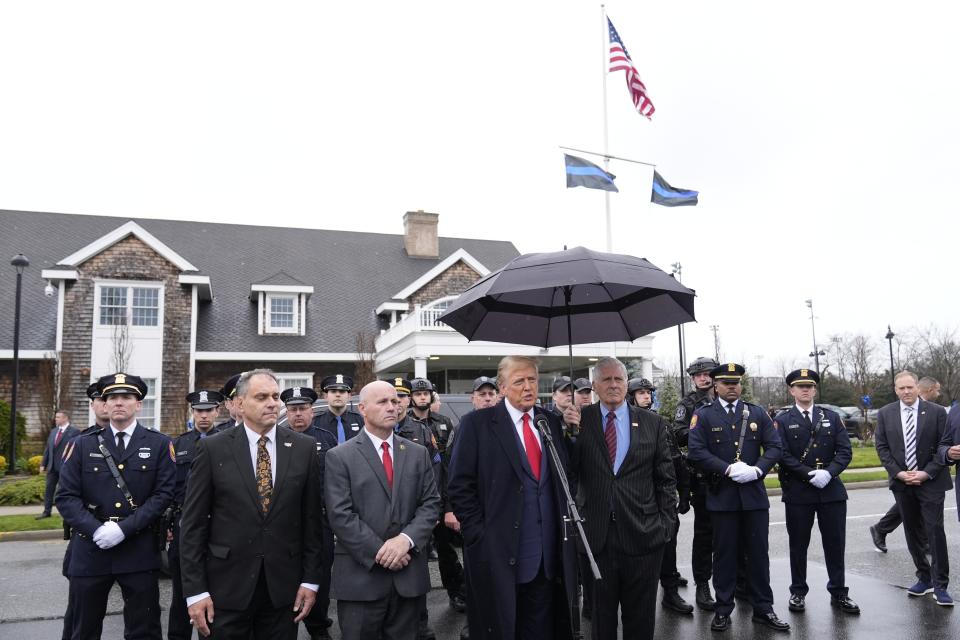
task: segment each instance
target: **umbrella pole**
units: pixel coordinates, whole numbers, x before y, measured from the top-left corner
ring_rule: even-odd
[[[570,308],[571,294],[571,288],[569,285],[564,287],[564,292],[566,315],[568,335],[569,373],[570,371],[571,393],[575,399],[575,391],[573,383],[574,377],[574,364],[572,346],[572,324]]]

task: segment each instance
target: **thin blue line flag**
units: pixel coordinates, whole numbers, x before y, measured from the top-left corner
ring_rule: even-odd
[[[657,171],[654,171],[651,198],[651,202],[664,206],[672,207],[677,206],[697,206],[699,191],[687,190],[673,187],[663,179]]]
[[[607,191],[618,192],[618,188],[614,185],[615,175],[605,171],[600,167],[579,157],[564,154],[566,175],[566,184],[568,188],[580,186],[592,189],[598,189]]]

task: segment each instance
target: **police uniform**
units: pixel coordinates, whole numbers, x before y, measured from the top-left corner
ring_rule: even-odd
[[[746,549],[747,573],[754,621],[778,630],[789,630],[789,625],[779,619],[773,611],[773,597],[769,582],[768,534],[769,520],[769,499],[762,479],[780,459],[782,446],[776,427],[764,409],[739,399],[729,405],[719,397],[710,405],[697,410],[691,420],[688,443],[690,460],[704,473],[709,485],[706,495],[706,507],[710,511],[713,526],[714,586],[716,596],[715,615],[711,627],[716,630],[727,630],[733,608],[739,550]],[[715,383],[737,384],[746,371],[740,364],[729,363],[714,368],[710,373]]]
[[[706,507],[707,485],[701,472],[687,460],[686,453],[688,446],[689,428],[692,417],[699,408],[709,406],[713,401],[711,390],[694,389],[683,397],[676,408],[672,427],[675,443],[681,451],[687,466],[686,472],[687,486],[678,486],[680,504],[677,511],[684,513],[692,506],[694,513],[694,523],[691,550],[691,567],[696,589],[696,603],[702,610],[713,610],[715,605],[709,586],[712,577],[713,563],[712,541],[713,531],[709,512]],[[687,372],[691,377],[699,373],[712,371],[718,363],[712,359],[701,357],[693,361],[687,368]]]
[[[179,436],[174,442],[174,447],[176,466],[176,480],[173,502],[165,515],[165,519],[172,528],[173,535],[168,547],[168,559],[171,577],[172,596],[169,610],[167,640],[189,640],[192,636],[192,629],[182,589],[179,555],[179,546],[180,530],[179,526],[180,512],[185,501],[186,489],[191,464],[196,454],[197,445],[203,438],[211,436],[220,430],[215,425],[205,433],[196,429],[190,430]],[[193,409],[214,409],[225,399],[220,392],[212,390],[198,390],[187,395],[186,400]]]
[[[236,374],[229,378],[220,390],[220,394],[223,396],[224,400],[234,400],[236,397],[236,387],[242,374]],[[225,421],[215,424],[216,428],[221,431],[234,427],[239,423],[231,416]]]
[[[329,594],[334,553],[334,535],[327,522],[325,504],[321,503],[322,522],[321,527],[321,571],[318,583],[317,599],[312,610],[303,621],[311,639],[330,639],[328,630],[333,621],[328,616],[330,600]],[[302,433],[311,437],[316,441],[316,449],[319,465],[320,493],[322,503],[326,451],[338,445],[337,435],[328,429],[317,426],[316,417]],[[310,387],[292,387],[281,392],[280,397],[285,406],[306,404],[313,405],[318,399],[317,393]]]
[[[807,410],[807,416],[797,404],[774,418],[784,447],[779,474],[785,511],[790,553],[791,578],[789,607],[791,611],[804,611],[805,597],[809,590],[806,579],[807,554],[814,518],[818,521],[828,575],[827,591],[831,594],[831,604],[845,612],[859,614],[859,607],[847,596],[848,590],[845,585],[844,564],[847,492],[839,476],[852,460],[852,449],[845,426],[836,412],[815,404]],[[786,376],[787,386],[804,385],[819,386],[819,376],[815,370],[797,369]]]
[[[345,411],[339,417],[330,410],[321,411],[315,418],[312,425],[335,434],[338,444],[357,436],[364,426],[364,420],[362,416],[348,405]],[[329,390],[336,389],[351,391],[354,383],[353,379],[349,376],[340,374],[325,377],[321,383],[321,389],[324,393]]]
[[[109,591],[115,582],[120,584],[124,600],[125,638],[161,638],[158,573],[161,563],[158,520],[173,498],[175,487],[175,456],[173,444],[167,436],[135,423],[123,432],[122,447],[118,445],[112,427],[93,427],[74,439],[64,457],[64,466],[56,502],[58,510],[72,529],[69,551],[70,596],[74,604],[72,638],[83,639],[100,637]],[[148,389],[140,377],[119,373],[99,379],[98,389],[103,397],[115,394],[130,394],[141,400]],[[119,487],[109,464],[112,460],[129,493],[129,499]]]
[[[62,635],[62,640],[69,640],[72,633],[73,615],[75,607],[73,599],[68,593],[68,603],[65,611]],[[71,529],[68,523],[64,520],[63,527],[64,535],[64,539],[68,541],[62,565],[62,576],[69,578],[69,561],[71,553],[70,547]],[[89,385],[86,391],[87,396],[91,402],[100,397],[96,382]],[[96,430],[99,426],[95,423],[88,428]],[[65,447],[63,455],[66,456],[67,450]]]

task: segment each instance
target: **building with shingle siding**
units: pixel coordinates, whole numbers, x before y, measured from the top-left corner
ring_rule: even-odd
[[[26,416],[31,437],[40,438],[50,426],[41,423],[54,405],[67,408],[78,426],[91,422],[85,389],[91,381],[122,368],[146,379],[150,390],[139,419],[145,424],[174,434],[183,430],[188,410],[183,397],[194,388],[219,388],[230,375],[257,367],[269,367],[281,375],[281,384],[318,387],[323,377],[336,373],[354,374],[358,363],[371,360],[377,377],[428,376],[444,393],[468,392],[475,376],[494,374],[498,360],[508,352],[540,356],[546,393],[553,375],[567,368],[567,348],[542,349],[481,342],[471,343],[436,320],[452,301],[475,281],[520,255],[510,241],[438,237],[438,214],[419,211],[404,214],[404,234],[392,234],[0,210],[0,255],[25,254],[31,262],[23,276],[20,347],[21,375],[18,410]],[[14,277],[0,279],[0,397],[9,398],[12,375]],[[650,366],[651,337],[614,347],[621,357],[640,359]],[[585,374],[592,359],[611,353],[609,345],[576,346],[576,366]]]

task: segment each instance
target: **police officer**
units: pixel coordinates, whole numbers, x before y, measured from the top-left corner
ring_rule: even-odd
[[[574,386],[569,376],[558,376],[553,383],[553,403],[546,408],[559,418],[564,429],[565,436],[575,439],[579,433],[580,415],[579,407],[574,404]]]
[[[402,416],[406,415],[409,409],[411,400],[410,396],[411,392],[411,381],[401,377],[393,378],[393,383],[400,402],[400,415]]]
[[[214,424],[223,398],[220,391],[201,389],[187,395],[186,399],[190,406],[194,428],[179,436],[174,442],[176,465],[176,481],[173,502],[165,515],[165,522],[171,527],[172,535],[168,550],[168,557],[171,576],[172,595],[168,621],[168,640],[189,640],[193,634],[182,588],[179,555],[179,528],[180,512],[185,500],[187,483],[191,464],[195,456],[197,444],[203,439],[220,431]]]
[[[354,381],[350,376],[342,374],[335,374],[325,377],[321,382],[321,390],[327,403],[327,408],[314,418],[314,426],[335,434],[338,444],[359,434],[364,424],[363,417],[357,412],[349,408],[349,404]]]
[[[733,608],[739,552],[744,549],[746,556],[746,578],[750,587],[753,621],[778,631],[788,631],[791,625],[779,619],[773,608],[773,597],[769,581],[768,535],[769,519],[769,502],[763,479],[781,457],[782,447],[776,427],[763,408],[740,400],[744,367],[734,362],[715,367],[711,372],[718,396],[711,405],[698,409],[691,420],[689,431],[689,458],[703,473],[707,481],[706,507],[710,512],[713,527],[714,581],[716,604],[711,629],[722,632],[728,629]]]
[[[703,474],[687,461],[687,486],[681,486],[678,481],[679,502],[678,513],[686,513],[692,504],[694,512],[694,528],[692,542],[692,572],[696,587],[696,603],[702,610],[713,611],[715,604],[709,585],[712,575],[713,560],[712,547],[713,530],[711,525],[710,514],[706,507],[705,500],[707,489]],[[712,403],[714,399],[714,385],[709,372],[719,365],[714,359],[699,356],[687,367],[687,372],[691,377],[694,389],[682,398],[676,409],[673,424],[674,440],[683,453],[687,449],[690,422],[696,410]]]
[[[124,601],[125,638],[134,639],[161,639],[158,579],[161,533],[156,523],[173,498],[175,486],[175,454],[172,441],[162,433],[142,427],[135,418],[148,387],[138,376],[120,373],[99,378],[97,388],[109,411],[109,426],[90,428],[72,441],[70,449],[65,452],[61,483],[56,498],[57,509],[72,529],[69,565],[70,597],[75,606],[71,637],[75,639],[100,638],[109,591],[115,582],[119,583]]]
[[[677,536],[679,529],[679,519],[677,519],[672,539],[665,546],[661,564],[660,581],[663,592],[661,603],[663,607],[683,614],[692,614],[694,608],[679,595],[678,588],[687,584],[677,569]],[[653,404],[653,394],[657,388],[646,378],[633,378],[628,381],[627,403],[650,411]],[[667,439],[669,444],[679,490],[689,491],[689,475],[686,464],[673,438],[672,429],[668,429]],[[685,507],[689,510],[689,503]]]
[[[593,400],[592,393],[592,384],[590,380],[586,378],[577,378],[573,384],[575,390],[574,403],[576,407],[581,408],[587,405],[592,404]]]
[[[831,596],[831,605],[846,613],[860,614],[859,606],[848,597],[848,590],[845,585],[844,564],[847,492],[839,476],[852,460],[852,449],[845,426],[837,412],[813,403],[820,377],[815,370],[799,369],[788,374],[785,379],[796,404],[774,420],[781,437],[783,448],[779,474],[789,539],[791,574],[789,609],[796,612],[805,611],[805,597],[809,590],[806,579],[807,554],[814,518],[818,521],[828,575],[827,589]]]
[[[104,428],[109,427],[109,414],[97,388],[97,382],[93,382],[87,387],[86,394],[90,401],[95,421],[89,429]],[[68,602],[64,617],[62,640],[67,640],[71,637],[74,611],[75,607],[73,599],[68,596]],[[68,541],[62,566],[62,574],[69,579],[69,570],[71,529],[65,520],[63,525],[64,539]],[[64,458],[68,450],[64,449]]]
[[[221,431],[232,427],[242,423],[242,416],[239,415],[238,408],[235,402],[236,392],[236,386],[241,376],[239,373],[230,377],[221,388],[220,393],[224,397],[223,405],[227,410],[230,417],[226,420],[215,425]]]
[[[401,396],[401,410],[405,405],[411,407],[395,427],[396,434],[426,447],[432,460],[437,487],[444,487],[441,492],[445,493],[444,479],[442,460],[437,441],[429,424],[429,406],[432,400],[433,384],[425,378],[416,378],[409,381],[403,378],[395,378],[393,382],[398,395]],[[442,583],[447,590],[451,606],[455,605],[452,593],[463,593],[462,567],[459,567],[459,581],[456,572],[452,572],[448,563],[440,567]],[[429,625],[425,597],[423,599],[420,615],[420,623],[418,631],[418,640],[430,640],[436,637]],[[406,390],[406,403],[400,394]],[[445,550],[438,553],[438,560],[443,557]],[[439,524],[434,531],[435,537],[437,529],[446,528]],[[414,405],[414,395],[417,401]],[[447,577],[443,577],[446,571]]]
[[[321,497],[326,451],[338,445],[337,434],[328,428],[318,426],[313,416],[313,404],[319,399],[316,393],[311,387],[292,387],[281,392],[280,397],[286,408],[287,426],[296,432],[308,435],[315,439],[318,459],[320,468]],[[333,622],[328,616],[331,571],[333,562],[334,536],[324,516],[321,531],[322,542],[321,573],[318,585],[317,599],[311,611],[304,620],[304,624],[312,640],[330,640],[329,629]],[[331,384],[344,384],[342,375],[340,383],[336,383],[336,376],[332,376],[333,380]],[[325,515],[325,505],[321,505],[321,510]],[[349,396],[349,385],[345,395]],[[322,382],[328,382],[330,377]]]

